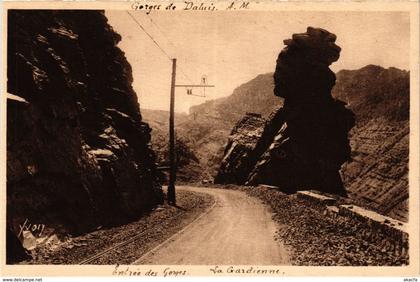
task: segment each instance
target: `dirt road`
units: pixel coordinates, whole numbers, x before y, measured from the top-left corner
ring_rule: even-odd
[[[282,244],[274,240],[274,235],[277,227],[271,216],[270,210],[258,200],[247,195],[243,192],[239,191],[209,188],[183,187],[176,187],[179,189],[207,193],[216,198],[215,204],[210,209],[181,231],[170,238],[138,259],[134,264],[184,264],[191,265],[228,264],[245,265],[250,264],[269,265],[288,264],[288,253]]]

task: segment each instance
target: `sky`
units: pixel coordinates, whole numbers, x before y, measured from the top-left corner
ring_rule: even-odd
[[[206,89],[205,97],[187,95],[185,88],[176,88],[175,112],[187,112],[191,106],[232,94],[235,88],[261,74],[274,71],[278,53],[284,48],[283,39],[291,38],[291,34],[306,32],[307,26],[321,27],[337,35],[336,44],[342,48],[340,59],[329,67],[334,71],[345,69],[357,69],[370,64],[409,70],[410,28],[409,14],[404,12],[336,12],[296,11],[253,11],[231,12],[224,11],[206,12],[179,11],[169,12],[153,12],[148,15],[143,11],[134,11],[130,12],[166,53],[163,53],[125,11],[105,11],[110,24],[123,38],[118,46],[124,51],[133,71],[133,86],[138,96],[141,108],[165,110],[169,109],[171,74],[172,64],[169,58],[177,58],[177,69],[176,84],[200,84],[202,75],[206,75],[208,83],[216,86]],[[203,89],[193,89],[194,94],[203,95]]]

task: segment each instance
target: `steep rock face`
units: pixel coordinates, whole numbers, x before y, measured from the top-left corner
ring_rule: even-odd
[[[274,86],[274,82],[272,74],[261,74],[234,89],[232,95],[203,103],[190,108],[189,122],[182,124],[181,128],[182,132],[191,136],[194,141],[191,146],[199,158],[202,169],[202,178],[208,180],[213,179],[217,175],[223,156],[224,147],[228,141],[228,137],[234,126],[248,112],[260,114],[265,119],[273,110],[278,108],[282,102],[272,94]]]
[[[333,95],[348,102],[350,108],[357,114],[357,125],[351,132],[352,162],[343,165],[342,170],[343,180],[349,192],[350,197],[363,201],[365,205],[383,214],[402,220],[408,220],[408,199],[409,123],[409,111],[410,79],[408,71],[391,68],[386,69],[378,66],[370,65],[358,70],[342,70],[337,73],[337,84],[333,91]]]
[[[341,181],[339,170],[342,164],[350,158],[350,149],[348,137],[348,132],[354,124],[354,117],[352,112],[345,108],[344,103],[331,97],[331,90],[335,83],[335,74],[327,67],[333,62],[337,60],[339,56],[340,48],[334,44],[336,37],[327,31],[309,27],[305,34],[294,34],[292,39],[285,40],[286,47],[279,55],[274,76],[275,83],[274,94],[285,99],[284,105],[274,116],[276,120],[272,120],[261,138],[263,141],[255,152],[252,162],[258,161],[246,180],[238,184],[254,185],[262,183],[277,185],[292,191],[299,189],[313,189],[340,194],[346,193]]]
[[[233,129],[229,137],[229,140],[224,152],[224,158],[221,163],[219,171],[214,180],[217,183],[244,183],[247,179],[249,174],[254,166],[255,162],[251,155],[256,149],[258,141],[261,136],[265,121],[259,114],[254,114],[248,113],[244,118],[239,121]]]
[[[116,45],[120,38],[107,23],[107,19],[102,11],[82,11],[10,10],[8,14],[8,75],[7,160],[7,223],[16,234],[19,226],[27,219],[31,222],[42,223],[58,232],[80,233],[102,224],[111,224],[134,217],[162,201],[162,191],[156,177],[155,155],[149,147],[150,127],[142,121],[136,95],[131,86],[132,81],[131,68],[122,52]]]
[[[342,169],[343,180],[349,192],[350,197],[360,199],[369,207],[383,214],[402,220],[408,220],[408,168],[409,146],[409,129],[408,122],[387,122],[382,119],[374,119],[361,126],[357,126],[352,134],[352,162],[345,164]]]

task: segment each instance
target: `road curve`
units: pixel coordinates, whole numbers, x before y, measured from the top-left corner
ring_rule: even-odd
[[[240,191],[220,189],[181,186],[176,189],[205,193],[212,195],[215,199],[214,206],[182,230],[138,259],[134,264],[200,265],[225,265],[229,264],[240,265],[277,265],[289,263],[287,251],[281,243],[274,240],[274,235],[277,228],[276,223],[272,220],[270,210],[256,198],[251,197]]]

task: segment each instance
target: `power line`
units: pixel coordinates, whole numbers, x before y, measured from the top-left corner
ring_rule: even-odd
[[[162,30],[153,20],[150,15],[146,14],[150,21],[159,31],[172,46],[172,47],[176,49],[175,45],[170,41],[166,35]]]
[[[171,62],[172,60],[172,59],[168,54],[156,41],[146,30],[136,19],[129,11],[126,11],[130,16],[136,23],[148,36],[153,42],[166,56]]]
[[[171,46],[175,49],[176,49],[175,43],[174,45],[171,40],[170,41],[166,34],[166,33],[162,31],[162,30],[159,26],[152,18],[149,14],[146,14],[150,21],[162,35]],[[178,68],[186,79],[189,80],[192,84],[192,79],[184,72],[182,68]]]
[[[166,56],[172,63],[171,87],[170,102],[169,130],[169,154],[170,168],[168,188],[167,194],[167,198],[168,204],[172,205],[176,205],[176,195],[175,191],[176,173],[176,154],[175,149],[176,143],[175,128],[174,124],[175,118],[174,110],[175,106],[175,88],[177,87],[176,82],[176,66],[177,58],[171,58],[168,54],[146,30],[134,16],[128,11],[126,11],[129,15],[143,31],[153,42]],[[179,87],[187,86],[192,87],[204,87],[203,90],[207,87],[215,87],[208,85],[196,85],[192,84],[190,85],[179,85]],[[203,78],[204,83],[205,82],[206,78]],[[183,74],[187,77],[184,71]]]
[[[166,56],[171,62],[172,60],[172,59],[168,54],[158,43],[153,37],[140,23],[129,11],[126,11],[130,16],[136,23],[145,33],[153,42]],[[150,21],[158,30],[163,36],[170,45],[175,49],[176,49],[175,45],[168,38],[162,30],[157,24],[150,16],[151,15],[147,15]],[[178,68],[184,77],[192,83],[193,82],[191,78],[186,74],[182,68]]]

